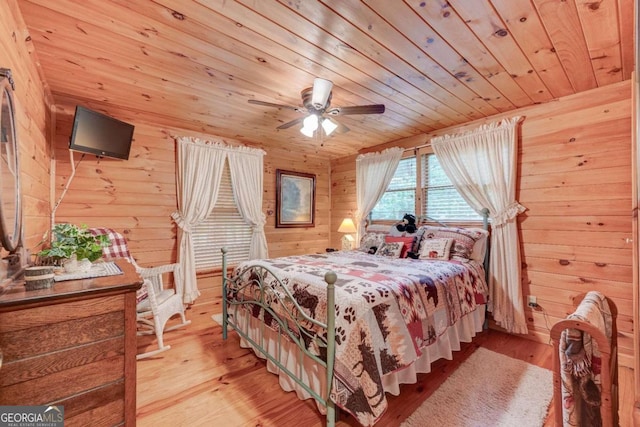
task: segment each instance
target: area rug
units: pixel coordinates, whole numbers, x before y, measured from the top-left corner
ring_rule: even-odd
[[[222,326],[222,315],[223,314],[219,313],[211,316],[212,320],[219,325]]]
[[[451,426],[462,427],[497,426],[514,427],[538,427],[543,426],[553,394],[553,384],[552,371],[526,363],[483,348],[478,348],[424,403],[400,425],[403,427]]]

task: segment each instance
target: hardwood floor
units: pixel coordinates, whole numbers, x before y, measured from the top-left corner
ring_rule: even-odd
[[[211,320],[211,315],[220,312],[220,306],[218,302],[196,306],[188,310],[187,317],[193,321],[187,328],[165,333],[165,342],[173,347],[153,358],[137,361],[137,425],[141,427],[152,426],[261,426],[295,427],[322,426],[325,421],[311,400],[299,401],[293,393],[286,393],[279,386],[276,376],[267,372],[263,362],[250,351],[239,347],[237,334],[231,333],[226,341],[222,341],[221,328]],[[403,386],[399,397],[388,395],[389,408],[377,426],[397,426],[409,415],[479,346],[550,369],[552,363],[551,346],[493,330],[488,330],[479,334],[473,343],[465,344],[452,361],[440,360],[433,365],[433,372],[419,377],[418,383]],[[619,371],[620,426],[630,426],[633,401],[633,371],[622,367]],[[152,337],[138,337],[139,353],[149,345],[155,345]],[[336,425],[343,427],[359,425],[353,417],[344,416]],[[544,426],[553,426],[551,411]]]

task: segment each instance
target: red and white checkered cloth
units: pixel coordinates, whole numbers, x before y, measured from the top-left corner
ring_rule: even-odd
[[[111,241],[111,245],[103,248],[103,257],[107,260],[112,260],[116,258],[127,258],[130,262],[133,260],[127,246],[127,242],[123,235],[112,229],[108,228],[92,228],[88,230],[95,236],[102,235],[107,235]]]
[[[125,258],[135,266],[136,264],[128,248],[126,240],[122,234],[110,228],[97,227],[88,229],[93,236],[106,235],[109,237],[111,243],[109,246],[103,247],[103,257],[107,262],[119,258]],[[140,289],[138,289],[136,297],[138,303],[148,297],[148,293],[145,285],[143,284]]]

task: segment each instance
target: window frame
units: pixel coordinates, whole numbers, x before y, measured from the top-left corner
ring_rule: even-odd
[[[231,267],[239,262],[248,258],[249,249],[251,242],[252,232],[251,228],[244,220],[238,206],[233,188],[233,182],[231,178],[228,159],[226,159],[224,165],[223,176],[216,206],[222,201],[221,196],[225,195],[229,189],[234,206],[239,218],[243,221],[242,225],[238,223],[233,225],[242,230],[246,230],[246,235],[235,241],[231,242],[226,239],[222,242],[214,240],[213,233],[217,231],[220,234],[224,234],[225,229],[214,229],[215,224],[204,224],[209,221],[216,211],[216,207],[203,222],[195,227],[193,231],[194,249],[194,255],[199,258],[198,251],[202,250],[211,252],[210,256],[205,259],[210,260],[215,260],[212,265],[208,264],[200,267],[196,267],[196,274],[201,276],[213,273],[218,273],[222,271],[222,257],[220,249],[224,246],[228,248],[232,245],[244,245],[237,251],[235,250],[227,252],[228,267]],[[199,237],[196,236],[197,228],[203,226],[210,230],[211,238],[206,244],[196,244],[195,240]],[[229,206],[223,207],[225,215],[229,213],[234,214],[233,210]],[[221,186],[226,185],[227,179],[230,187],[224,188]],[[240,257],[233,256],[240,251]],[[230,225],[227,222],[225,226]]]
[[[416,184],[414,198],[415,201],[414,212],[407,212],[412,213],[419,217],[427,214],[423,211],[423,195],[427,187],[423,185],[422,179],[423,155],[435,155],[431,145],[405,150],[400,160],[408,158],[415,157],[416,165]],[[433,218],[430,220],[422,220],[422,222],[429,222],[433,220],[438,221],[442,221],[450,225],[454,225],[465,226],[482,224],[483,220],[482,215],[478,215],[478,219],[465,219]],[[372,223],[385,224],[394,224],[402,218],[393,220],[383,219],[372,219],[370,213],[369,218]]]
[[[399,219],[372,219],[373,210],[368,214],[369,221],[377,223],[395,223]],[[414,189],[414,212],[415,210],[415,203],[417,203],[417,198],[419,191],[417,191],[419,181],[417,179],[419,176],[418,170],[419,165],[416,162],[416,186]],[[400,160],[401,161],[406,159],[415,157],[411,151],[405,151],[402,156]],[[410,187],[404,189],[398,189],[390,192],[402,192],[410,190]],[[388,191],[389,193],[388,186],[384,193],[385,195]]]

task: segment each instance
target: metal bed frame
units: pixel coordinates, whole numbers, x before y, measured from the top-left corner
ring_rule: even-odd
[[[326,324],[308,316],[279,278],[268,267],[251,265],[247,266],[230,279],[227,274],[226,248],[222,248],[223,296],[223,306],[222,319],[223,339],[227,340],[228,326],[230,326],[255,349],[259,351],[305,390],[326,409],[327,427],[335,427],[336,413],[335,404],[330,398],[335,356],[335,333],[326,333],[326,340],[318,334],[313,337],[299,324],[302,320],[328,331],[335,331],[335,284],[337,277],[336,272],[330,271],[325,274],[324,279],[327,284],[327,319]],[[301,372],[293,372],[284,366],[264,348],[264,342],[256,343],[236,322],[239,307],[248,305],[258,307],[271,315],[278,324],[278,352],[283,338],[293,341],[300,350],[300,356],[307,356],[326,369],[327,391],[325,396],[321,396],[303,381]],[[304,338],[315,341],[316,347],[326,349],[326,360],[308,350]],[[252,295],[252,299],[245,299],[243,290],[254,285],[258,288]],[[242,284],[239,279],[250,269],[253,277],[246,283]],[[275,280],[275,285],[265,285],[264,280],[271,275]],[[274,302],[283,308],[283,312],[277,313],[273,310]],[[230,307],[233,311],[233,320],[229,320],[228,311]],[[230,289],[235,299],[228,299]],[[267,327],[263,322],[261,333]]]
[[[308,316],[279,278],[267,267],[259,265],[247,265],[230,278],[227,271],[226,248],[222,248],[222,318],[223,340],[227,339],[229,325],[235,330],[239,336],[251,344],[253,349],[261,353],[313,397],[318,403],[326,408],[326,427],[334,427],[338,413],[334,403],[330,398],[335,359],[335,333],[327,333],[335,330],[335,283],[338,277],[334,271],[328,271],[323,278],[327,284],[327,319],[326,324]],[[247,305],[261,309],[264,317],[267,312],[278,323],[278,357],[280,355],[282,339],[287,339],[296,344],[299,349],[299,355],[308,357],[326,369],[326,395],[321,396],[303,381],[301,369],[295,373],[284,366],[264,348],[264,342],[256,342],[237,323],[239,307]],[[311,335],[308,330],[301,326],[301,322],[314,325],[326,331],[326,339],[319,334]],[[308,350],[305,340],[314,342],[317,349],[326,349],[326,360]],[[488,230],[488,209],[482,209],[483,229]],[[485,274],[488,278],[489,241],[487,247],[484,262]],[[250,270],[252,278],[244,284],[239,280]],[[249,299],[244,290],[256,286]],[[272,308],[277,303],[283,310],[277,314]],[[260,339],[263,341],[265,324],[261,323]],[[265,278],[270,276],[274,278],[269,285],[265,284]],[[228,317],[229,310],[233,310],[233,317]],[[428,218],[434,222],[447,226],[439,221]],[[228,298],[231,291],[232,298]],[[422,222],[426,217],[421,217]]]

